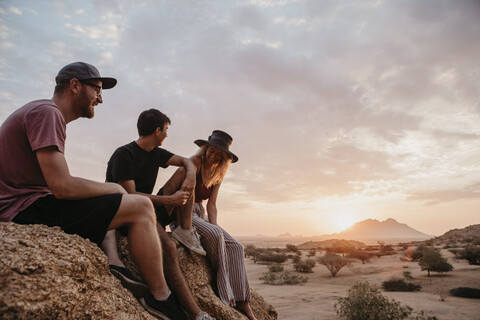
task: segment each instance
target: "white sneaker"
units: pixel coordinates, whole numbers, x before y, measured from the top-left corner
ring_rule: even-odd
[[[201,245],[200,241],[200,237],[196,231],[195,227],[186,230],[179,226],[175,230],[170,233],[175,239],[181,243],[190,250],[195,252],[203,256],[206,256],[206,252]]]
[[[216,319],[210,316],[205,312],[203,312],[203,311],[198,314],[197,315],[195,319],[196,320],[214,320]]]

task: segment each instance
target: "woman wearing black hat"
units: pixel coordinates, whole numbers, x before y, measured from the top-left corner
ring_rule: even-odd
[[[195,142],[200,148],[196,155],[191,158],[197,167],[197,178],[195,192],[195,201],[193,219],[193,224],[201,237],[201,243],[214,270],[217,274],[216,288],[220,298],[224,303],[235,307],[252,320],[256,319],[249,305],[250,297],[250,292],[244,259],[244,253],[242,245],[238,242],[217,224],[217,211],[216,202],[220,186],[230,164],[238,161],[238,157],[229,150],[233,138],[223,131],[215,130],[207,140],[196,140]],[[202,204],[202,200],[207,200],[206,213]]]

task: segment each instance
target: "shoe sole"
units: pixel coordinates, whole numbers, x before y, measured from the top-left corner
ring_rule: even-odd
[[[172,319],[166,316],[166,315],[159,311],[150,307],[146,302],[144,298],[143,297],[138,299],[140,303],[145,309],[148,312],[152,315],[160,319],[165,320],[170,320]]]
[[[175,233],[172,233],[172,237],[180,243],[185,247],[191,251],[192,251],[202,256],[206,256],[206,252],[204,250],[202,251],[197,250],[199,249],[189,247],[188,245],[183,242],[183,240],[178,237],[177,237]]]
[[[122,285],[128,290],[138,299],[138,298],[142,298],[146,293],[148,289],[148,287],[144,284],[135,281],[126,277],[120,272],[114,269],[111,269],[110,272],[121,281]]]

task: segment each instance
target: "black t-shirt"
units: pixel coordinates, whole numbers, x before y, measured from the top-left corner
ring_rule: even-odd
[[[164,149],[157,147],[148,152],[139,147],[135,141],[118,148],[113,154],[109,160],[106,175],[106,182],[116,182],[128,180],[134,180],[137,192],[152,194],[158,173],[159,167],[168,168],[167,162],[174,154]]]

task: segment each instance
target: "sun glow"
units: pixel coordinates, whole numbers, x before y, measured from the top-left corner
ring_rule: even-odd
[[[353,216],[353,215],[346,213],[341,213],[335,215],[333,222],[334,225],[338,231],[337,232],[343,231],[344,230],[351,226],[356,222],[357,222]]]

